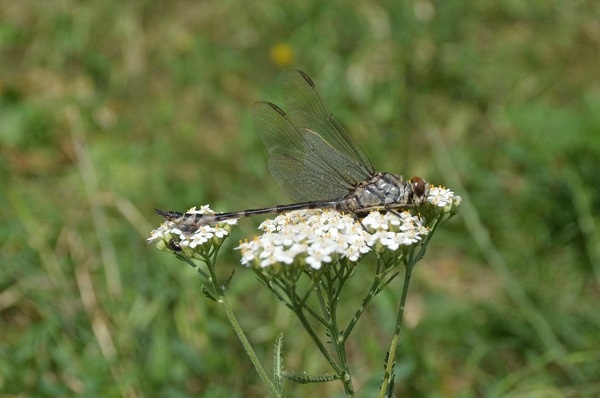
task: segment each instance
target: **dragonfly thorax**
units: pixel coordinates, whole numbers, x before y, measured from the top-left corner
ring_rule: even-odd
[[[389,173],[381,173],[377,172],[367,181],[351,191],[347,196],[340,200],[338,210],[358,213],[356,212],[368,211],[382,209],[396,209],[406,207],[412,207],[421,205],[425,200],[429,193],[429,184],[417,176],[409,181],[404,181],[403,177]]]

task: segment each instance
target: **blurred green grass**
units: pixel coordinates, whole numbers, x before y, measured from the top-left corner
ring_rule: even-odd
[[[278,76],[287,66],[303,69],[313,77],[327,105],[371,157],[378,169],[423,177],[451,188],[466,199],[460,216],[441,229],[415,276],[397,369],[397,396],[447,397],[512,396],[599,396],[600,352],[600,240],[598,232],[600,208],[600,7],[593,1],[552,2],[499,0],[477,3],[464,1],[354,2],[168,2],[116,1],[0,2],[0,390],[3,396],[263,396],[265,392],[222,314],[200,294],[200,279],[181,263],[144,243],[151,229],[160,223],[152,208],[180,210],[204,203],[221,212],[287,201],[267,172],[266,155],[250,119],[250,106],[257,100],[283,101]],[[296,322],[239,263],[239,253],[226,249],[221,258],[224,274],[237,269],[230,298],[266,363],[277,332],[285,330],[286,367],[315,374],[328,370]],[[392,285],[374,303],[349,347],[360,396],[372,396],[377,387],[392,326],[388,315],[398,301],[399,285]],[[289,386],[290,396],[339,396],[339,385]],[[245,220],[228,244],[253,236],[258,220]],[[294,60],[288,64],[285,53],[271,55],[275,48],[291,49]],[[348,301],[360,298],[360,272]]]

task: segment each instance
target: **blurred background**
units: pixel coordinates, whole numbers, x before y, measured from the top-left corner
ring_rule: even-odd
[[[267,154],[251,122],[251,106],[261,99],[283,104],[280,75],[287,68],[301,68],[313,78],[325,103],[370,157],[378,170],[420,177],[453,190],[464,199],[459,215],[439,229],[414,275],[396,368],[398,397],[584,397],[600,395],[600,45],[600,5],[593,1],[327,1],[282,2],[113,0],[95,1],[0,1],[0,392],[2,396],[261,397],[267,394],[219,307],[200,293],[201,280],[192,268],[145,242],[162,220],[152,209],[183,210],[203,203],[220,212],[289,202],[267,171]],[[219,257],[224,276],[236,269],[228,297],[267,367],[276,335],[285,331],[285,368],[317,374],[330,371],[296,320],[239,262],[238,241],[256,236],[260,218],[241,221]],[[375,299],[347,346],[358,396],[376,395],[401,288],[400,279]],[[344,299],[352,310],[360,301],[374,259],[364,260]],[[342,396],[340,384],[288,385],[289,396]]]

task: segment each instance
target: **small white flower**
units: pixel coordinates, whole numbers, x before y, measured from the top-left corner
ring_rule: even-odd
[[[367,228],[375,231],[382,230],[387,230],[388,226],[388,222],[384,218],[382,214],[378,212],[372,212],[362,220],[362,224]]]
[[[255,254],[259,246],[259,243],[257,239],[255,239],[249,242],[247,241],[242,243],[237,247],[241,250],[242,256],[241,263],[246,266],[250,265],[255,259]]]
[[[314,251],[311,255],[307,256],[306,260],[307,264],[311,266],[311,268],[316,269],[320,269],[322,265],[322,263],[330,263],[332,260],[332,256],[325,251],[320,251],[316,250],[318,251]]]
[[[431,187],[427,201],[432,205],[445,208],[449,205],[456,207],[460,205],[461,200],[460,196],[455,195],[453,191],[446,189],[442,187]]]
[[[401,246],[409,246],[419,242],[425,236],[430,232],[423,224],[421,220],[407,211],[399,213],[395,212],[388,212],[384,214],[374,213],[369,214],[362,222],[368,230],[373,232],[373,236],[376,241],[389,250],[394,251],[398,250]]]

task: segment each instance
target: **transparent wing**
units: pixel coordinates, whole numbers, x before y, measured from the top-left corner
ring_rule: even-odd
[[[308,129],[319,135],[334,148],[345,154],[350,163],[346,165],[348,175],[357,181],[361,181],[373,174],[374,169],[368,157],[357,145],[353,143],[349,135],[342,125],[336,121],[333,115],[324,106],[317,92],[314,84],[307,74],[298,70],[289,70],[284,75],[284,92],[286,96],[286,104],[289,117],[293,125],[299,130]]]
[[[313,130],[297,128],[283,110],[273,104],[266,102],[259,102],[253,108],[254,123],[270,155],[269,160],[269,168],[274,178],[286,193],[298,201],[329,200],[343,197],[354,187],[356,183],[368,177],[357,164],[355,160],[331,145]]]

